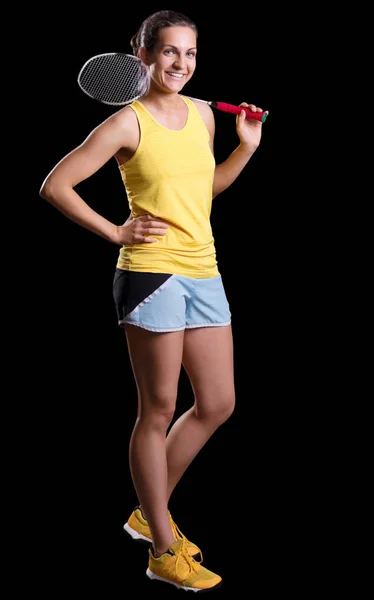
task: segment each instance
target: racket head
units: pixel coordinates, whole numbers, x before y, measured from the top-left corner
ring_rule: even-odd
[[[87,60],[81,68],[78,74],[77,81],[80,88],[83,92],[91,98],[105,104],[115,106],[123,106],[132,102],[145,94],[148,89],[149,83],[149,71],[146,65],[137,57],[133,55],[124,53],[111,52],[93,56]]]

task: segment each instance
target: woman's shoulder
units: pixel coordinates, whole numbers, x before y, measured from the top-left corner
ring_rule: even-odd
[[[211,135],[213,135],[215,128],[215,120],[213,111],[209,104],[201,100],[196,99],[191,97],[184,96],[184,99],[188,102],[194,107],[195,107],[197,111],[204,123]]]
[[[138,132],[138,127],[137,116],[133,109],[129,105],[119,109],[104,121],[101,126],[107,130],[117,131],[121,136],[121,130],[126,137],[136,135]]]
[[[127,127],[132,124],[136,124],[137,120],[137,110],[134,101],[134,103],[125,106],[121,108],[112,116],[117,121],[119,125],[124,123]]]
[[[129,105],[121,108],[110,116],[101,126],[106,136],[111,140],[117,140],[120,149],[117,151],[116,156],[117,160],[121,163],[128,159],[128,156],[134,153],[139,143],[139,128],[136,115]]]
[[[187,96],[182,96],[186,101],[196,107],[197,110],[205,122],[211,123],[214,118],[214,114],[209,104],[201,100],[197,99]]]

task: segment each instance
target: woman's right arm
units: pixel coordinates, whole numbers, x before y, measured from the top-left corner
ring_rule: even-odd
[[[134,151],[137,143],[131,139],[137,136],[137,129],[134,125],[134,113],[130,108],[120,111],[111,116],[92,131],[83,143],[61,159],[47,176],[42,185],[39,192],[40,196],[49,202],[70,219],[83,227],[112,242],[120,245],[130,243],[130,237],[126,241],[126,230],[121,226],[115,225],[93,210],[74,189],[78,184],[91,176],[113,157],[122,148],[126,148],[135,143]]]

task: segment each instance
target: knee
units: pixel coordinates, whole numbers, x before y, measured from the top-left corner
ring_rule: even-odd
[[[218,398],[212,399],[212,402],[203,405],[203,409],[196,407],[196,416],[201,420],[208,421],[217,427],[227,421],[232,414],[235,408],[235,393],[230,393]]]
[[[162,431],[166,431],[171,423],[175,413],[176,398],[164,396],[154,396],[146,402],[143,401],[140,416],[141,419],[151,424],[152,428]]]
[[[235,408],[235,395],[231,394],[225,398],[225,400],[221,405],[218,405],[217,414],[217,419],[220,425],[221,424],[228,420],[233,413]]]

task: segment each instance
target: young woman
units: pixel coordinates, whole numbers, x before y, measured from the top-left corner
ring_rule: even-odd
[[[231,316],[216,258],[215,245],[210,220],[213,199],[233,183],[251,158],[261,140],[262,122],[246,117],[244,110],[235,120],[239,144],[223,163],[216,164],[213,152],[215,125],[213,112],[208,104],[190,99],[180,93],[195,72],[198,34],[196,25],[187,16],[171,11],[160,11],[146,18],[131,41],[133,52],[148,68],[150,77],[148,91],[138,100],[119,110],[94,129],[84,142],[61,160],[48,175],[42,185],[40,195],[73,221],[120,247],[114,275],[113,290],[119,325],[125,330],[129,354],[138,392],[138,412],[129,447],[130,470],[139,504],[129,518],[124,529],[134,538],[148,539],[150,543],[147,575],[193,591],[214,589],[221,584],[221,577],[203,566],[199,547],[187,539],[173,521],[168,507],[171,494],[187,468],[212,435],[232,414],[235,402]],[[116,159],[128,198],[130,215],[123,225],[113,224],[92,209],[75,190],[76,186],[99,170],[111,158]],[[182,365],[188,375],[194,394],[194,404],[170,428],[176,405],[178,382]],[[255,105],[243,102],[241,106],[260,111]]]

